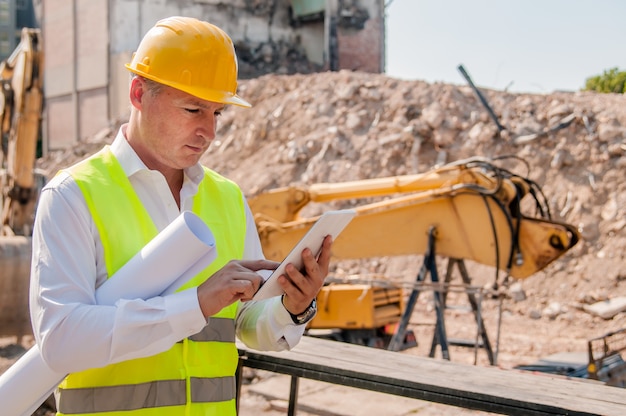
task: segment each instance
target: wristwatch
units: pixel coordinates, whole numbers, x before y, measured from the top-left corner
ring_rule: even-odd
[[[298,325],[302,325],[308,323],[315,315],[317,311],[317,305],[315,297],[311,303],[306,310],[299,314],[293,314],[287,310],[291,317],[293,322]],[[284,294],[283,297],[284,299]]]

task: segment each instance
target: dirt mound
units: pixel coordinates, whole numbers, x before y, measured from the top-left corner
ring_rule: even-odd
[[[309,75],[265,76],[240,83],[240,94],[253,104],[253,109],[228,108],[219,121],[218,138],[203,159],[204,163],[239,183],[248,197],[271,188],[293,184],[307,185],[322,182],[337,182],[428,171],[437,165],[476,156],[491,158],[515,156],[500,163],[540,185],[549,202],[553,219],[578,226],[583,240],[564,256],[539,273],[520,282],[526,295],[521,301],[508,300],[503,307],[500,364],[510,366],[556,352],[585,350],[585,340],[624,326],[625,320],[623,312],[612,319],[602,319],[582,311],[580,306],[626,293],[624,271],[626,183],[623,179],[626,165],[626,99],[623,95],[557,92],[547,95],[516,94],[490,90],[482,90],[505,130],[501,132],[469,86],[397,80],[386,76],[351,72],[335,72]],[[412,280],[421,262],[420,253],[407,258],[369,259],[347,263],[354,271],[403,276]],[[97,137],[68,151],[52,153],[39,161],[39,166],[51,173],[111,141],[116,129],[116,124]],[[432,312],[425,297],[417,307],[416,329],[424,337],[430,336],[419,327]],[[470,273],[479,285],[488,283],[494,274],[478,266],[471,266]],[[497,305],[485,304],[485,319],[495,321]]]

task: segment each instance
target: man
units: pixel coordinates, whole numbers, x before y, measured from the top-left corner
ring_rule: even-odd
[[[225,105],[251,106],[237,94],[237,63],[232,41],[220,28],[192,18],[172,17],[159,21],[145,36],[127,67],[133,74],[129,90],[131,111],[128,123],[121,127],[113,143],[93,156],[59,173],[41,193],[34,229],[31,286],[31,315],[35,336],[44,360],[52,370],[70,374],[55,392],[59,414],[138,415],[235,415],[235,374],[238,357],[235,342],[235,334],[251,348],[285,350],[297,344],[315,310],[315,298],[328,271],[331,241],[327,236],[318,259],[308,250],[303,251],[304,273],[291,266],[279,280],[285,295],[262,301],[249,301],[264,280],[257,271],[274,269],[278,264],[264,259],[252,215],[238,186],[198,163],[215,136],[216,122]],[[205,221],[215,236],[218,257],[210,266],[174,294],[147,299],[119,300],[114,306],[96,305],[95,290],[184,210],[192,210]]]

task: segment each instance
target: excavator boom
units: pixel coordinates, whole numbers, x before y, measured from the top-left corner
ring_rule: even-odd
[[[460,259],[467,259],[504,270],[516,278],[526,278],[544,268],[576,244],[580,235],[573,226],[550,220],[548,207],[542,208],[540,217],[527,216],[521,213],[522,198],[529,195],[538,196],[536,185],[530,181],[500,169],[483,159],[476,158],[448,165],[420,175],[411,175],[333,184],[316,184],[307,189],[290,187],[278,189],[250,198],[249,202],[256,219],[265,254],[270,259],[281,260],[319,217],[301,218],[298,213],[309,203],[386,196],[383,200],[354,207],[358,214],[333,244],[333,256],[338,259],[349,259],[418,254],[423,254],[427,249],[430,229],[435,233],[437,255]]]
[[[266,257],[278,261],[282,260],[320,216],[303,217],[299,214],[310,204],[343,201],[358,213],[334,242],[332,252],[334,259],[352,259],[407,255],[424,255],[425,262],[435,256],[446,257],[459,263],[466,259],[505,271],[504,276],[524,279],[543,269],[574,246],[580,237],[576,227],[551,220],[550,211],[542,192],[534,182],[498,167],[491,161],[480,158],[472,158],[436,168],[426,173],[339,183],[318,183],[307,188],[294,186],[271,190],[249,199]],[[364,284],[334,282],[323,287],[317,297],[318,313],[307,327],[309,331],[319,331],[332,339],[398,350],[416,345],[414,335],[406,329],[416,290],[406,300],[401,287],[378,279],[380,283]],[[523,212],[534,199],[536,215],[528,215]],[[485,332],[483,342],[488,345]]]

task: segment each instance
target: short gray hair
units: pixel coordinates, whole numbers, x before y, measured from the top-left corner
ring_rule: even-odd
[[[153,95],[157,95],[161,92],[163,85],[161,83],[151,80],[139,75],[133,73],[132,75],[131,73],[131,80],[134,78],[140,78],[145,83],[147,91],[151,93]]]

